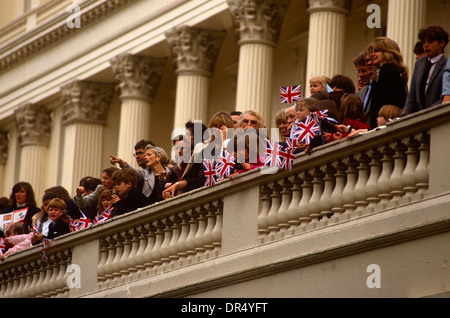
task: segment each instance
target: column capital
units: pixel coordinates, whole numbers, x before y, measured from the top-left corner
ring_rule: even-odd
[[[48,147],[51,134],[51,122],[50,111],[45,106],[37,105],[30,103],[26,103],[15,109],[15,119],[21,146],[38,145]]]
[[[84,122],[98,124],[106,124],[109,108],[113,97],[114,85],[94,82],[75,80],[61,87],[61,101],[63,112],[62,120],[65,125],[68,125],[77,122]]]
[[[209,30],[187,26],[181,26],[170,30],[165,33],[167,41],[171,47],[174,66],[177,74],[196,74],[210,77],[213,73],[214,66],[226,33],[226,31]]]
[[[350,14],[352,4],[352,0],[307,0],[307,11],[309,15],[316,12],[324,12],[322,11],[340,13],[346,15]]]
[[[285,14],[290,3],[290,0],[227,0],[228,5],[233,19],[235,32],[238,39],[238,45],[249,43],[255,43],[266,44],[271,46],[275,46],[278,40],[281,27]]]
[[[121,99],[130,98],[142,99],[150,103],[152,102],[155,96],[161,80],[165,66],[167,62],[167,58],[159,58],[137,55],[133,55],[129,53],[125,53],[111,59],[110,63],[116,79],[118,82],[117,89],[119,90]]]
[[[8,155],[8,134],[6,131],[0,130],[0,165],[5,165]]]

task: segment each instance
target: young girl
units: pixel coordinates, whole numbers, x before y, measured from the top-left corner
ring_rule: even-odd
[[[366,121],[366,116],[363,110],[363,103],[361,99],[355,94],[348,94],[343,97],[340,109],[339,110],[338,121],[344,125],[349,126],[357,130],[362,129],[368,129],[370,128]]]
[[[107,219],[108,219],[111,213],[113,208],[112,206],[113,200],[112,195],[113,197],[113,190],[111,189],[106,189],[101,192],[101,193],[99,197],[99,201],[97,206],[97,210],[98,212],[95,218],[94,217],[94,222],[95,224],[99,224],[103,222]],[[109,211],[106,210],[110,207],[111,207]]]
[[[377,120],[378,127],[383,126],[389,121],[402,116],[402,109],[396,106],[392,105],[384,105],[380,110],[378,115]]]
[[[30,233],[26,224],[22,222],[14,222],[9,228],[6,232],[8,236],[5,238],[5,242],[14,245],[8,249],[5,253],[0,255],[0,259],[3,259],[12,254],[24,249],[28,248],[32,246],[31,239],[34,233]]]
[[[233,151],[233,155],[237,160],[235,167],[232,174],[230,175],[230,179],[235,176],[242,173],[255,169],[264,165],[264,161],[263,157],[259,153],[261,139],[255,134],[251,133],[250,134],[246,134],[239,137],[236,134],[234,137],[232,147]]]
[[[325,76],[321,75],[320,76],[316,76],[312,77],[309,81],[310,85],[310,94],[313,94],[321,90],[327,90],[327,85],[329,81],[329,78]]]

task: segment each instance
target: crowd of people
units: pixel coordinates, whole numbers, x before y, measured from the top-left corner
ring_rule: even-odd
[[[104,169],[100,178],[89,176],[82,178],[73,197],[61,185],[46,189],[38,206],[32,186],[26,182],[20,182],[13,186],[10,198],[0,198],[1,215],[11,214],[12,220],[18,219],[1,230],[0,259],[23,249],[38,244],[45,239],[52,239],[83,227],[79,224],[100,224],[104,221],[202,187],[209,184],[205,168],[205,153],[216,159],[225,153],[236,159],[226,177],[230,178],[265,165],[264,152],[266,136],[260,135],[259,130],[273,125],[267,125],[262,115],[254,110],[250,109],[241,111],[219,112],[213,116],[207,126],[199,121],[186,121],[185,133],[172,137],[172,159],[168,156],[165,150],[150,140],[139,140],[134,147],[135,163],[128,163],[118,156],[110,155],[111,166]],[[274,127],[279,131],[279,143],[285,145],[291,140],[295,128],[314,114],[322,114],[326,120],[320,123],[320,130],[309,143],[298,142],[293,146],[296,152],[309,152],[314,147],[382,127],[388,122],[450,100],[450,62],[444,57],[444,50],[449,40],[449,34],[440,26],[430,26],[420,30],[418,36],[419,40],[414,49],[417,59],[408,90],[408,69],[403,63],[402,54],[396,42],[386,37],[378,37],[359,55],[353,60],[358,76],[356,86],[350,77],[338,74],[330,78],[320,74],[309,79],[310,96],[297,99],[293,105],[279,110],[275,117]]]

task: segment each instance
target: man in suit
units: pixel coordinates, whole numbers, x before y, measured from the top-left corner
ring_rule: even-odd
[[[419,31],[419,38],[423,44],[424,51],[426,56],[420,58],[416,61],[410,87],[410,91],[403,110],[402,117],[439,104],[442,102],[441,93],[442,95],[442,83],[443,75],[447,60],[443,54],[445,47],[449,41],[449,35],[441,26],[430,26]]]
[[[366,72],[365,76],[367,76],[366,81],[367,85],[357,91],[357,95],[363,102],[363,109],[367,119],[367,123],[370,123],[370,108],[372,95],[376,82],[376,71],[371,58],[367,53],[365,56],[365,67],[366,65],[365,72]]]
[[[153,142],[146,140],[141,140],[136,143],[134,148],[135,152],[134,156],[136,159],[136,164],[141,168],[135,168],[131,166],[121,158],[111,155],[110,156],[110,163],[114,164],[118,163],[120,168],[132,168],[137,174],[137,183],[136,187],[148,198],[151,194],[153,190],[155,182],[155,178],[154,174],[152,170],[146,166],[145,155],[145,150],[144,150],[147,145],[156,146]]]

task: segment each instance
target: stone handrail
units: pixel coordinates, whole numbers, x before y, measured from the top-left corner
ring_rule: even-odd
[[[0,266],[0,297],[73,297],[95,295],[126,284],[207,263],[249,248],[256,248],[284,238],[351,221],[449,191],[447,166],[450,158],[445,145],[440,145],[450,133],[450,106],[445,104],[391,122],[384,128],[360,135],[350,140],[341,140],[314,149],[311,154],[297,154],[292,171],[279,171],[274,174],[265,174],[259,169],[242,174],[232,180],[223,181],[210,188],[202,188],[107,221],[84,230],[65,235],[50,242],[47,262],[41,261],[41,247],[33,247],[10,256]],[[71,265],[78,265],[83,276],[81,288],[70,288]]]

